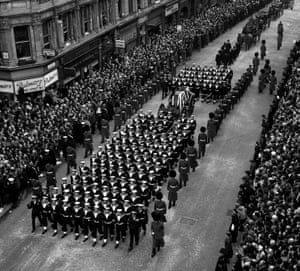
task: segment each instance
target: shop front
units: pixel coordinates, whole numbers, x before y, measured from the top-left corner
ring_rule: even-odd
[[[138,19],[138,44],[146,44],[146,23],[148,19],[148,15],[144,16]]]
[[[147,37],[150,37],[157,34],[162,34],[164,31],[164,12],[165,12],[163,7],[159,7],[161,8],[158,8],[150,14],[148,15],[148,19],[146,23],[146,28],[145,30]]]
[[[195,1],[193,0],[180,0],[179,3],[179,12],[180,20],[188,18],[192,15],[194,15],[194,11],[192,10],[192,6],[194,10]]]
[[[166,4],[165,11],[165,21],[166,27],[171,27],[169,26],[177,25],[178,23],[178,17],[179,5],[178,0],[174,1],[173,1],[167,5]]]
[[[59,59],[60,65],[59,77],[60,79],[60,86],[67,84],[78,77],[83,78],[88,74],[90,69],[94,66],[99,64],[99,50],[100,38],[96,38],[79,46],[78,46],[64,55]]]
[[[125,43],[125,51],[128,51],[137,45],[137,26],[138,22],[135,20],[132,22],[129,23],[131,24],[127,24],[123,26],[119,29],[119,36],[118,40],[123,40]],[[123,50],[119,50],[119,52],[123,53]],[[120,48],[118,49],[123,49],[121,48]]]

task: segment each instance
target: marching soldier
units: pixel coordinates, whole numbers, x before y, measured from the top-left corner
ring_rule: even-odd
[[[264,59],[266,55],[266,49],[267,51],[266,46],[266,41],[264,40],[263,39],[261,45],[260,50],[260,54],[261,60],[265,60]]]
[[[266,81],[265,71],[266,70],[262,69],[261,68],[259,77],[258,82],[259,80],[258,85],[258,93],[262,93],[265,87],[265,83],[266,85],[265,81]]]
[[[74,226],[75,240],[79,240],[78,239],[80,235],[80,227],[82,227],[83,209],[82,211],[81,202],[79,201],[75,201],[73,212],[73,216]]]
[[[172,206],[175,207],[177,199],[177,192],[179,189],[179,183],[177,179],[174,177],[176,177],[176,173],[173,169],[169,174],[170,178],[169,178],[167,187],[168,191],[168,197],[169,203],[168,208],[169,210]]]
[[[206,129],[205,127],[201,127],[200,130],[200,132],[198,136],[199,155],[199,160],[202,157],[204,157],[206,150],[206,145],[208,140],[207,138]]]
[[[149,204],[151,197],[151,192],[147,184],[147,181],[143,180],[141,183],[140,194],[141,199],[143,204],[147,207],[149,206]]]
[[[179,175],[180,183],[179,187],[181,190],[183,184],[185,187],[188,180],[189,175],[189,164],[186,158],[186,154],[184,153],[182,153],[180,157],[180,159],[178,165],[178,169],[180,176]]]
[[[57,235],[58,229],[58,224],[60,221],[60,207],[61,207],[58,200],[54,199],[52,199],[50,207],[50,215],[51,219],[50,220],[52,223],[53,234],[52,235],[53,237]]]
[[[130,237],[130,242],[129,246],[128,251],[131,251],[133,248],[133,243],[135,240],[136,247],[139,243],[139,239],[140,225],[139,217],[137,215],[137,211],[134,209],[132,209],[128,219],[128,225]]]
[[[154,203],[154,213],[158,215],[160,221],[163,222],[167,222],[165,215],[167,211],[166,206],[166,205],[165,201],[162,200],[163,196],[163,195],[160,191],[156,193],[156,199]]]
[[[213,140],[216,135],[216,122],[214,113],[210,112],[209,115],[209,120],[207,122],[207,136],[208,140],[207,141],[208,143],[213,142]]]
[[[43,226],[43,230],[42,234],[45,234],[47,231],[48,224],[48,220],[50,220],[51,219],[50,214],[51,208],[50,210],[50,205],[48,201],[48,197],[44,197],[42,198],[41,207],[41,217]]]
[[[32,233],[35,232],[36,227],[35,226],[35,221],[37,217],[41,225],[44,223],[42,223],[41,212],[41,207],[40,202],[37,197],[37,196],[33,194],[31,202],[27,205],[28,209],[32,209]]]
[[[194,146],[195,142],[191,140],[190,142],[189,140],[187,151],[188,160],[190,168],[192,168],[192,169],[194,173],[196,166],[197,168],[197,151],[195,147]]]
[[[282,45],[283,36],[283,32],[284,30],[282,22],[280,21],[278,25],[277,30],[278,35],[277,38],[277,50],[281,50],[280,49]]]
[[[99,239],[102,240],[103,238],[103,230],[102,219],[102,215],[98,207],[95,206],[94,209],[92,216],[91,226],[91,230],[93,239],[93,243],[92,245],[93,247],[96,245],[97,241],[97,233],[99,233],[100,237]]]
[[[156,254],[156,252],[160,250],[161,249],[159,248],[164,246],[164,225],[160,219],[160,218],[156,213],[152,213],[153,220],[154,220],[151,225],[151,233],[153,238],[152,255],[153,258]]]
[[[114,235],[114,230],[115,216],[112,212],[109,206],[106,206],[104,210],[103,219],[103,232],[104,234],[103,239],[104,237],[102,247],[104,247],[107,245],[108,237],[109,236],[110,236],[110,240],[113,241]]]
[[[67,199],[64,199],[63,201],[63,205],[61,209],[60,216],[61,216],[60,219],[62,227],[63,235],[60,237],[63,238],[66,236],[67,236],[68,226],[68,224],[71,228],[71,233],[73,229],[72,230],[73,225],[72,220],[72,209]]]
[[[62,180],[61,189],[62,193],[66,190],[71,190],[71,188],[70,184],[67,183],[68,179],[67,181],[67,177],[63,177]]]
[[[121,237],[123,242],[124,242],[126,237],[126,225],[127,227],[126,215],[123,214],[123,212],[122,208],[118,208],[116,211],[115,219],[115,223],[116,237],[115,248],[118,248],[120,241]]]
[[[140,225],[144,235],[146,234],[146,226],[148,223],[148,215],[147,208],[142,204],[137,204],[137,215],[139,219]]]
[[[86,242],[88,240],[89,234],[89,230],[91,226],[92,216],[92,212],[90,208],[90,202],[85,202],[84,207],[82,219],[82,232],[84,236],[83,242]]]
[[[258,70],[259,64],[260,64],[259,53],[257,52],[255,52],[254,57],[252,61],[253,69],[253,75],[256,75]]]
[[[46,171],[46,183],[48,191],[49,191],[50,187],[55,186],[56,186],[56,181],[55,170],[55,166],[49,163],[47,163],[45,167]]]

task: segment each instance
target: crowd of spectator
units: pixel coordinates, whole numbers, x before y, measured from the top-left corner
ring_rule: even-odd
[[[165,35],[155,35],[148,44],[136,47],[124,57],[117,57],[109,60],[99,71],[95,71],[86,78],[78,81],[67,88],[63,95],[55,95],[56,91],[48,93],[45,97],[19,97],[19,101],[12,101],[6,98],[0,100],[0,147],[1,151],[0,164],[0,207],[2,206],[8,193],[11,201],[17,201],[19,191],[23,189],[45,169],[47,164],[56,166],[56,161],[59,157],[65,159],[67,145],[75,147],[77,143],[82,144],[85,123],[90,124],[94,133],[97,127],[100,131],[102,120],[112,120],[114,114],[114,110],[128,102],[139,93],[143,92],[143,86],[152,84],[159,89],[159,81],[157,77],[160,71],[167,72],[173,69],[191,53],[194,45],[202,47],[226,29],[260,8],[270,1],[239,0],[230,3],[217,5],[209,9],[205,12],[194,18],[187,19],[182,22],[182,31],[178,32],[174,27],[167,29]]]
[[[299,130],[300,118],[299,113],[300,91],[300,41],[297,41],[288,60],[288,65],[283,74],[283,78],[279,86],[267,116],[263,116],[261,136],[255,146],[254,155],[249,169],[243,179],[238,196],[238,201],[232,215],[232,221],[225,242],[225,248],[222,249],[216,270],[228,270],[226,265],[233,255],[232,243],[238,242],[238,250],[233,268],[234,271],[266,270],[271,271],[288,270],[300,270],[299,256],[300,200],[299,177],[299,160],[300,156],[299,147]]]

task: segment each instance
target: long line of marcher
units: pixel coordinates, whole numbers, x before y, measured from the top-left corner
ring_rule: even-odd
[[[37,180],[40,172],[55,172],[57,159],[68,160],[68,154],[76,155],[76,144],[86,144],[92,146],[89,142],[91,135],[98,129],[104,139],[109,137],[109,120],[115,118],[115,128],[118,129],[140,106],[143,102],[161,88],[161,81],[160,72],[167,74],[174,72],[174,68],[192,52],[193,45],[204,46],[220,34],[226,29],[265,5],[270,0],[260,1],[240,0],[225,5],[221,4],[213,7],[195,18],[187,19],[182,22],[182,32],[177,32],[175,28],[170,27],[164,35],[155,35],[148,45],[135,47],[126,57],[116,57],[109,60],[100,71],[96,71],[84,79],[78,81],[65,89],[61,94],[55,90],[46,94],[46,98],[20,96],[18,101],[11,101],[5,98],[1,99],[0,104],[1,113],[0,118],[1,128],[0,133],[1,137],[0,144],[1,153],[0,162],[0,209],[7,198],[7,194],[12,202],[17,205],[20,191]],[[55,184],[55,175],[48,179],[54,181],[47,186]],[[90,131],[84,130],[90,126]],[[71,153],[67,153],[68,146]]]
[[[232,214],[232,220],[225,241],[225,246],[222,250],[215,270],[228,271],[227,264],[233,256],[232,243],[238,243],[238,247],[235,262],[232,270],[237,271],[264,270],[272,271],[287,270],[300,270],[300,265],[299,261],[300,253],[299,249],[300,209],[299,162],[300,154],[299,150],[300,120],[299,110],[300,94],[300,41],[298,41],[292,49],[284,71],[282,80],[278,87],[267,116],[263,116],[261,135],[255,146],[253,158],[250,162],[250,167],[243,179],[238,196],[238,200]]]
[[[267,11],[260,11],[256,14],[251,16],[246,24],[243,28],[241,33],[238,34],[235,43],[231,44],[230,40],[226,41],[219,50],[216,55],[216,65],[219,66],[221,65],[228,66],[232,65],[239,55],[242,49],[248,50],[257,43],[260,39],[261,33],[269,27],[270,27],[271,20],[275,20],[279,18],[283,13],[283,9],[284,7],[282,2],[275,2],[269,7]]]
[[[65,238],[69,233],[74,231],[74,237],[77,241],[83,234],[83,242],[87,242],[90,236],[93,240],[92,245],[95,246],[99,240],[103,240],[102,246],[104,247],[108,244],[108,240],[114,241],[116,249],[121,245],[121,239],[124,243],[129,232],[130,237],[128,250],[132,251],[134,242],[138,246],[141,232],[146,233],[148,221],[148,210],[151,200],[155,200],[152,214],[151,233],[153,237],[152,257],[164,246],[164,224],[166,220],[167,206],[160,191],[163,183],[167,182],[168,198],[168,209],[176,205],[178,190],[188,183],[190,170],[194,171],[198,164],[197,160],[203,157],[206,152],[206,145],[212,142],[223,120],[251,83],[253,77],[250,66],[237,83],[234,89],[226,95],[214,113],[210,112],[206,127],[201,127],[197,138],[198,150],[195,148],[194,133],[197,124],[193,118],[188,119],[183,116],[177,119],[170,104],[164,111],[160,111],[156,120],[151,112],[147,113],[140,112],[135,118],[128,120],[119,133],[115,132],[111,140],[107,140],[104,146],[100,146],[96,155],[92,155],[89,166],[83,161],[77,171],[74,167],[69,178],[63,178],[60,193],[58,187],[54,186],[49,193],[47,189],[33,193],[32,200],[28,206],[32,211],[32,231],[36,231],[35,220],[38,218],[45,234],[51,225],[54,237],[61,231],[61,238]],[[180,177],[176,178],[176,166]]]

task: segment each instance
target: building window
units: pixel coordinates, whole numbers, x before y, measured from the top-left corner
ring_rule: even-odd
[[[42,25],[43,37],[43,47],[47,49],[51,48],[50,39],[51,41],[51,20],[46,20],[48,21],[44,21]]]
[[[14,32],[16,48],[17,56],[18,59],[26,58],[30,58],[31,56],[31,45],[29,31],[29,26],[16,26],[18,27],[14,27]]]
[[[141,9],[145,8],[144,7],[144,5],[143,1],[145,0],[137,0],[137,6],[138,10]]]
[[[100,28],[109,24],[112,23],[113,13],[112,15],[113,10],[112,5],[113,7],[113,1],[107,0],[99,0],[99,9],[100,19],[99,24],[100,22]]]
[[[132,14],[134,10],[133,9],[133,0],[129,0],[129,4],[128,2],[129,6],[128,4],[129,10],[129,14]]]
[[[122,8],[122,4],[123,6],[122,1],[123,0],[119,0],[118,3],[118,10],[120,19],[122,16],[123,18]]]
[[[90,33],[91,31],[91,8],[89,4],[88,6],[82,7],[80,11],[81,13],[81,22],[82,30],[81,28],[82,35],[85,35]]]
[[[67,43],[70,44],[74,37],[73,32],[73,27],[72,12],[68,12],[60,16],[60,20],[62,21],[62,29],[63,41],[65,45]]]

